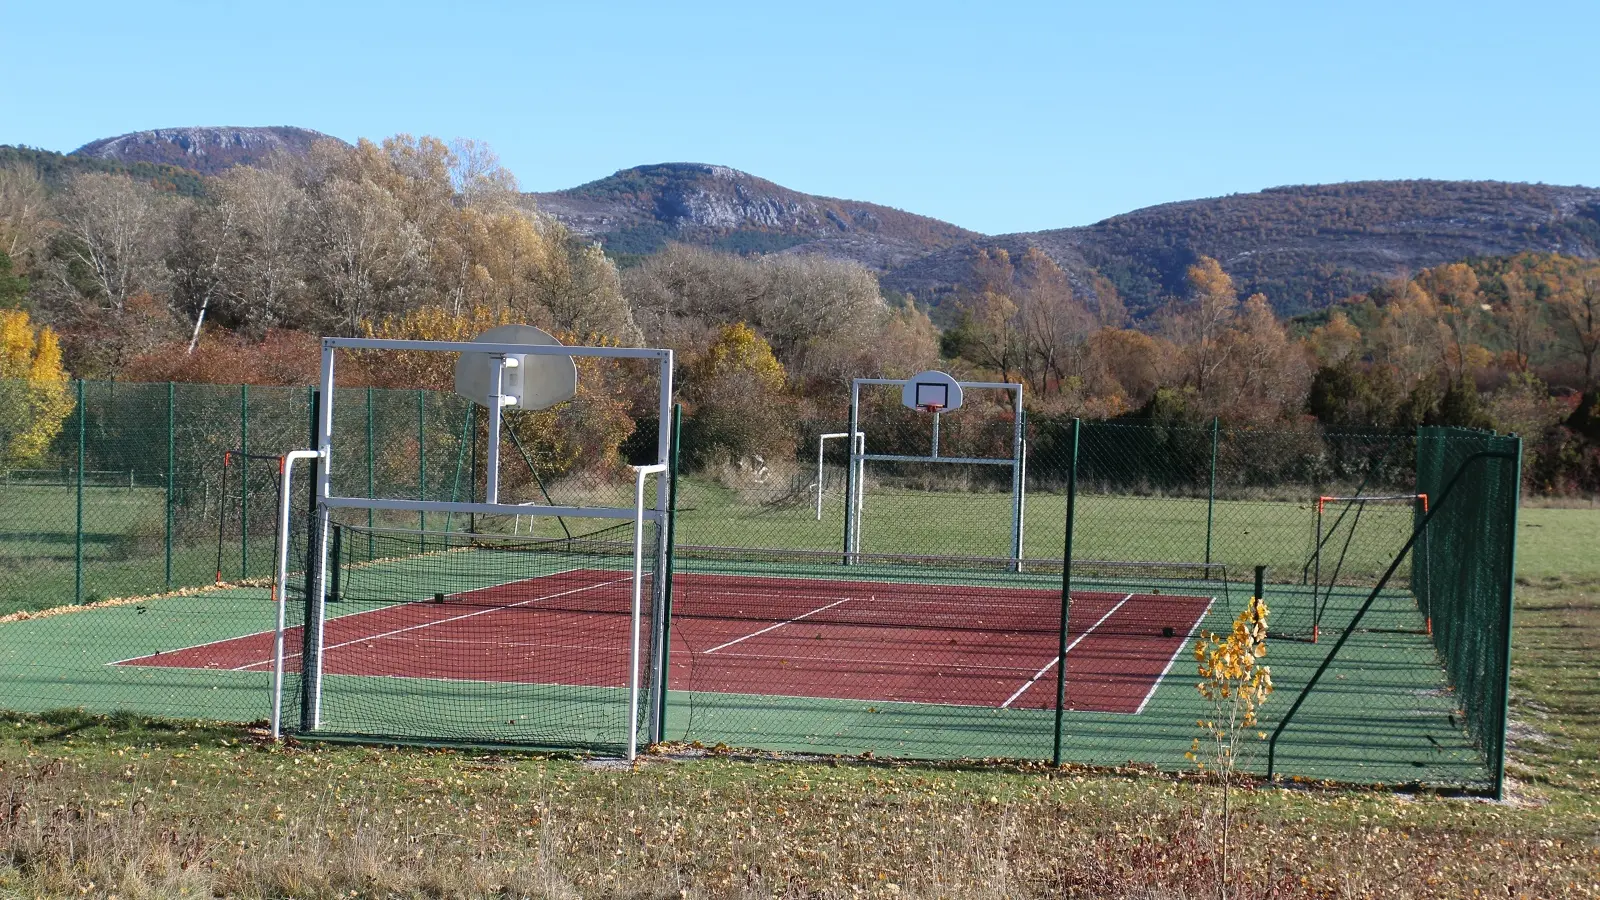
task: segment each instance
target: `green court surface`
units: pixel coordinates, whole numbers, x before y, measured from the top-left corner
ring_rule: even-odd
[[[268,630],[273,612],[265,591],[234,589],[160,598],[0,624],[0,708],[35,712],[70,706],[187,719],[258,722],[269,714],[267,673],[110,664]],[[1399,591],[1381,597],[1366,628],[1354,635],[1277,745],[1277,770],[1284,775],[1352,782],[1481,785],[1490,778],[1469,739],[1412,597]],[[841,700],[754,693],[672,691],[667,708],[666,739],[762,750],[930,759],[1001,758],[1049,759],[1056,716],[1051,710]],[[626,717],[623,691],[449,679],[329,675],[325,683],[324,732],[419,737],[476,734],[478,743],[530,743],[528,720],[548,723],[537,743],[618,750]],[[1191,767],[1183,756],[1207,711],[1194,687],[1194,661],[1185,648],[1138,714],[1067,712],[1062,739],[1066,761],[1102,765],[1138,764],[1174,771]],[[1263,711],[1260,729],[1269,734],[1332,644],[1273,639],[1268,653],[1278,691]],[[1309,605],[1304,588],[1272,587],[1267,599],[1287,617]],[[1326,621],[1341,625],[1364,596],[1344,590],[1333,597]],[[377,562],[365,571],[405,576],[421,572],[411,562]],[[1201,624],[1210,631],[1227,629],[1230,609],[1218,601]],[[1059,587],[1058,576],[1003,576],[1021,587]],[[1264,770],[1266,743],[1253,740],[1244,762],[1250,769]],[[749,572],[749,566],[686,562],[679,570]],[[918,570],[915,577],[960,589],[961,578]],[[1142,584],[1082,583],[1080,589],[1152,590]],[[888,579],[907,575],[868,567],[850,577]],[[838,566],[816,566],[814,575],[840,579]],[[285,720],[297,721],[298,702],[291,698]],[[1235,609],[1249,588],[1233,584]]]

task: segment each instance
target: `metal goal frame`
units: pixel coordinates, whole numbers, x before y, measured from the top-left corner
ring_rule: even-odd
[[[669,465],[673,391],[673,352],[669,349],[548,345],[485,342],[326,337],[321,342],[320,397],[315,420],[315,449],[290,453],[295,459],[316,460],[313,490],[314,521],[310,537],[307,618],[304,624],[306,651],[302,664],[301,733],[313,734],[321,727],[323,642],[328,583],[329,532],[333,510],[356,509],[519,516],[577,517],[626,520],[634,522],[634,556],[630,705],[635,713],[628,724],[628,758],[633,759],[638,741],[639,623],[645,549],[642,544],[643,523],[655,523],[657,540],[651,549],[653,571],[660,575],[651,581],[652,622],[661,623],[667,593],[669,479],[664,477]],[[336,358],[339,351],[415,351],[441,353],[481,353],[502,359],[508,356],[563,356],[578,358],[657,360],[659,368],[659,422],[654,463],[632,467],[635,474],[634,503],[626,507],[502,503],[491,493],[488,503],[334,495],[332,488]],[[665,653],[661,644],[663,628],[652,626],[645,684],[649,743],[660,741],[658,710],[664,706],[666,691]],[[288,519],[284,514],[279,543],[279,583],[275,589],[278,611],[273,683],[274,735],[278,733],[282,703],[283,635]],[[657,481],[653,507],[645,503],[645,482],[652,477]]]

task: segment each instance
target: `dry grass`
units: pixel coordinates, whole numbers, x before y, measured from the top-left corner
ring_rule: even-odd
[[[1002,768],[895,767],[824,763],[648,760],[632,771],[569,760],[343,747],[273,747],[231,730],[61,716],[7,723],[0,753],[0,864],[0,892],[25,896],[460,897],[898,897],[1079,897],[1159,900],[1215,897],[1215,861],[1204,825],[1211,787],[1184,780]],[[1592,823],[1553,817],[1536,808],[1374,794],[1246,790],[1238,822],[1250,839],[1241,863],[1237,897],[1588,897],[1600,891]]]

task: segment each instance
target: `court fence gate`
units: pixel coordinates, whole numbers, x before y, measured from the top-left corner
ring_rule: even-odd
[[[1223,631],[1252,592],[1258,565],[1271,614],[1268,658],[1277,684],[1244,767],[1279,778],[1435,786],[1493,793],[1502,787],[1520,441],[1481,431],[1336,432],[1301,424],[1268,430],[1140,420],[1088,421],[1038,416],[1025,421],[1027,461],[1023,572],[1012,570],[1010,484],[976,468],[935,477],[890,466],[868,471],[857,565],[844,567],[847,440],[828,444],[818,476],[817,436],[847,431],[846,420],[797,422],[794,457],[669,472],[671,574],[645,654],[665,696],[647,712],[664,743],[914,759],[1015,758],[1181,771],[1201,708],[1189,649],[1198,630]],[[74,405],[40,458],[6,464],[0,492],[0,655],[7,663],[0,708],[36,712],[60,708],[240,722],[268,720],[274,518],[280,483],[273,464],[235,461],[223,491],[224,454],[279,456],[306,445],[316,399],[313,388],[73,382]],[[362,683],[362,715],[390,717],[383,740],[441,739],[492,746],[560,746],[620,753],[613,735],[565,696],[610,709],[617,673],[587,664],[497,672],[491,635],[525,611],[519,600],[583,589],[525,614],[529,624],[577,637],[615,627],[617,595],[589,582],[631,566],[631,536],[615,521],[368,507],[342,510],[327,523],[329,620],[352,649],[414,624],[494,610],[411,631],[460,649]],[[469,501],[483,492],[483,419],[467,400],[431,392],[338,388],[333,409],[346,441],[331,476],[365,497]],[[628,462],[647,463],[662,428],[636,408],[619,447],[554,449],[532,430],[504,450],[521,468],[518,503],[633,505]],[[1000,456],[1015,424],[1002,410],[979,406],[944,417],[941,449],[975,457]],[[310,494],[301,478],[288,492],[295,521],[288,590],[304,601]],[[863,431],[872,450],[928,445],[930,422],[911,412]],[[610,421],[615,409],[596,403],[554,424]],[[1425,496],[1429,507],[1371,503],[1362,498]],[[360,627],[364,608],[394,627]],[[292,638],[285,680],[298,687]],[[334,665],[328,683],[363,676]],[[291,603],[285,628],[304,623]]]

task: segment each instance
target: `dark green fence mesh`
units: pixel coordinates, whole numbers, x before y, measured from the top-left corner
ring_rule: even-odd
[[[688,452],[678,482],[666,737],[708,744],[912,758],[1053,756],[1076,762],[1181,769],[1202,708],[1188,647],[1197,629],[1225,630],[1263,567],[1277,695],[1261,712],[1280,774],[1336,780],[1494,788],[1504,767],[1505,678],[1517,477],[1515,439],[1477,432],[1333,433],[1309,424],[1268,431],[1145,421],[1076,422],[1039,416],[1028,422],[1021,564],[1011,558],[1015,510],[1008,468],[989,464],[872,462],[861,473],[861,554],[845,566],[846,442],[818,442],[846,422],[797,422],[792,450],[759,456]],[[1,705],[28,711],[67,706],[244,721],[265,719],[269,700],[260,658],[198,661],[190,648],[244,639],[253,653],[272,620],[266,580],[273,562],[279,454],[307,446],[314,395],[308,388],[74,383],[75,405],[39,458],[7,461],[0,482],[0,613],[22,613],[0,625]],[[465,501],[483,498],[484,416],[463,400],[426,391],[339,390],[332,476],[336,494]],[[583,398],[539,419],[522,418],[503,449],[505,498],[514,502],[628,506],[630,457],[652,454],[656,424],[647,404]],[[608,541],[612,521],[341,510],[339,560],[392,598],[363,598],[335,611],[433,596],[427,577],[495,579],[497,573],[422,564],[485,536],[552,556],[549,542]],[[486,679],[461,666],[418,678],[381,678],[342,711],[365,733],[404,738],[407,727],[382,728],[384,709],[451,708],[457,738],[517,741],[515,721],[543,722],[524,742],[586,744],[534,707],[547,691],[610,678],[529,668]],[[973,400],[941,418],[941,454],[1004,459],[1014,424],[1003,404]],[[862,419],[869,453],[925,453],[932,438],[930,419],[884,401]],[[1064,686],[1055,656],[1063,636],[1060,595],[1069,528],[1073,585]],[[1453,480],[1456,489],[1379,591],[1379,583],[1422,521],[1417,495],[1436,500]],[[296,479],[296,545],[303,545],[307,478]],[[1265,771],[1265,744],[1245,764]],[[518,562],[498,574],[524,582]]]
[[[1418,439],[1418,488],[1441,504],[1426,532],[1429,553],[1424,557],[1412,556],[1418,592],[1428,599],[1433,639],[1465,716],[1469,730],[1496,774],[1504,770],[1511,638],[1516,516],[1520,495],[1520,440],[1514,437],[1454,428],[1423,428]]]

